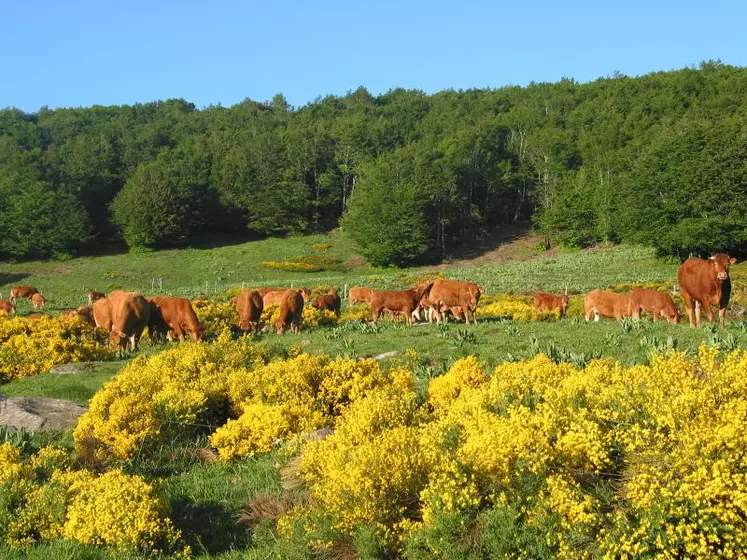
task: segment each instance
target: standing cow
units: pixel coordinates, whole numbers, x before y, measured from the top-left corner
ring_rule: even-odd
[[[288,327],[295,333],[300,332],[304,302],[303,296],[299,291],[293,290],[289,290],[283,292],[283,296],[280,302],[280,318],[276,321],[275,326],[277,334],[283,334]]]
[[[362,302],[368,303],[370,297],[373,290],[368,287],[359,287],[351,287],[348,293],[349,303],[349,308],[352,312],[354,304]]]
[[[631,305],[634,310],[640,315],[641,310],[651,314],[653,321],[657,322],[658,317],[662,317],[672,324],[679,324],[679,312],[672,298],[667,294],[656,290],[639,288],[632,291],[630,295]]]
[[[678,269],[678,281],[689,319],[690,327],[701,327],[701,306],[705,309],[709,323],[713,324],[713,314],[711,310],[711,303],[717,307],[719,316],[719,324],[723,327],[731,290],[731,285],[728,271],[731,264],[736,264],[737,260],[724,253],[718,253],[708,259],[692,258],[687,259]],[[695,321],[693,317],[693,307],[695,314]]]
[[[39,293],[39,292],[35,287],[24,285],[18,286],[12,286],[10,289],[10,293],[9,300],[14,306],[18,297],[22,297],[31,300],[33,295]]]
[[[334,312],[337,317],[340,317],[341,303],[341,299],[336,289],[331,289],[328,293],[317,297],[312,304],[313,307],[319,310],[328,310]]]
[[[552,311],[556,309],[560,309],[560,318],[565,317],[569,302],[569,297],[567,293],[561,296],[555,296],[555,295],[543,292],[538,292],[534,294],[534,303],[536,312],[539,313],[548,311]]]
[[[258,291],[246,290],[242,290],[239,295],[232,299],[231,303],[235,305],[239,316],[239,327],[242,331],[249,332],[253,331],[258,332],[260,325],[260,321],[264,308],[263,298]]]
[[[624,294],[601,290],[594,290],[585,295],[585,318],[588,322],[593,313],[595,321],[599,321],[600,316],[609,317],[613,317],[618,320],[623,318],[632,316],[637,319],[641,319],[639,311],[633,308],[629,292]]]
[[[412,314],[418,307],[423,296],[433,289],[433,281],[413,289],[401,291],[373,291],[369,299],[369,304],[371,308],[373,320],[375,324],[384,310],[388,311],[393,314],[404,313],[408,326],[411,326],[413,319]]]
[[[442,279],[438,279],[432,282],[432,288],[429,294],[429,298],[433,305],[438,321],[443,320],[446,309],[460,308],[465,317],[467,325],[470,323],[470,313],[472,316],[473,322],[476,323],[476,312],[480,297],[483,292],[475,283],[469,282]]]
[[[96,326],[109,331],[111,344],[118,346],[120,354],[126,349],[129,342],[133,351],[137,349],[140,338],[150,319],[151,305],[141,294],[120,290],[111,293],[106,297],[95,302],[93,308],[93,315]]]
[[[149,336],[152,342],[158,339],[168,338],[172,334],[182,342],[186,332],[192,340],[201,341],[204,336],[195,312],[188,299],[169,296],[157,296],[146,298],[148,302],[152,305],[151,314],[148,324]]]

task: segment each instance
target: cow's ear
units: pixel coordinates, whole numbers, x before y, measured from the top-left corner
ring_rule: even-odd
[[[730,264],[732,264],[732,265],[737,263],[737,259],[735,257],[731,257],[733,258],[730,258]]]

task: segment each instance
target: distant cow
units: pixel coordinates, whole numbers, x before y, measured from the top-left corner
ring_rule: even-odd
[[[32,320],[38,320],[48,316],[40,313],[30,313],[24,318]]]
[[[6,300],[0,300],[0,311],[4,311],[9,315],[14,314],[15,312],[15,306],[13,303]]]
[[[117,290],[111,293],[106,297],[95,302],[93,308],[94,319],[97,326],[109,331],[111,344],[118,346],[121,352],[125,350],[129,342],[133,351],[137,349],[142,332],[149,323],[152,305],[140,294],[121,290]]]
[[[18,297],[28,298],[29,299],[35,294],[40,292],[36,288],[31,286],[22,285],[20,286],[12,286],[10,289],[9,301],[15,305]]]
[[[473,321],[476,323],[476,311],[479,300],[482,293],[482,289],[472,282],[439,279],[433,281],[429,296],[431,302],[433,302],[433,307],[439,320],[443,318],[442,310],[459,307],[465,316],[466,323],[469,324],[471,313]]]
[[[156,296],[145,299],[152,305],[151,314],[148,324],[149,337],[153,340],[170,336],[172,334],[182,342],[186,332],[192,340],[199,341],[203,339],[203,333],[196,315],[188,299],[169,296]]]
[[[88,306],[92,306],[94,302],[107,296],[104,293],[92,290],[90,290],[87,294],[88,302]]]
[[[558,296],[543,292],[538,292],[534,294],[534,303],[537,314],[538,313],[559,309],[561,318],[565,317],[569,301],[569,296],[567,295]]]
[[[257,332],[259,329],[261,316],[263,312],[264,308],[263,298],[258,291],[244,290],[231,302],[235,304],[239,317],[239,326],[242,331],[249,332],[253,331]]]
[[[263,298],[263,304],[265,308],[275,304],[279,304],[284,297],[287,291],[297,291],[302,298],[303,303],[304,302],[308,301],[311,293],[308,288],[301,288],[297,290],[292,290],[288,288],[283,288],[279,289],[272,289],[263,294],[261,294],[262,290],[257,290]]]
[[[400,313],[404,314],[408,325],[412,325],[412,314],[416,309],[423,296],[433,289],[433,281],[428,283],[409,290],[399,291],[373,291],[369,299],[369,304],[371,307],[373,320],[376,324],[383,310],[387,310],[393,314]]]
[[[731,284],[728,272],[730,265],[737,263],[736,258],[730,258],[728,254],[718,253],[707,259],[689,258],[678,268],[678,281],[691,327],[701,327],[701,305],[705,310],[709,323],[713,324],[713,314],[711,310],[711,304],[715,305],[718,310],[720,326],[724,326],[724,319],[730,296]],[[693,318],[693,306],[695,313],[695,322]]]
[[[634,289],[630,295],[631,307],[640,315],[641,310],[651,314],[653,321],[656,322],[659,317],[662,317],[670,323],[674,324],[678,323],[680,317],[679,312],[672,298],[667,294],[656,290],[648,289]]]
[[[348,293],[349,303],[349,307],[352,312],[354,304],[362,302],[368,303],[370,297],[373,290],[367,287],[351,287]]]
[[[623,318],[632,316],[639,320],[640,313],[633,309],[629,293],[623,294],[608,291],[598,290],[594,290],[585,295],[585,318],[588,322],[592,314],[594,315],[594,320],[599,321],[600,316],[607,317],[613,317],[618,320]]]
[[[37,292],[33,294],[30,298],[30,300],[35,310],[39,311],[45,307],[46,300],[42,294]]]
[[[293,290],[286,290],[280,302],[280,318],[276,321],[275,326],[277,334],[283,334],[289,326],[294,333],[300,332],[304,302],[303,298],[300,292]]]
[[[340,316],[341,304],[341,299],[337,291],[333,289],[324,295],[318,296],[312,304],[312,307],[321,310],[328,310],[334,312],[338,318]]]
[[[92,306],[81,306],[77,308],[65,310],[60,313],[60,317],[77,317],[84,321],[92,326],[95,326],[95,322],[93,317],[93,313]]]

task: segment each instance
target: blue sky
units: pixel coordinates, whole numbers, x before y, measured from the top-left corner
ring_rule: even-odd
[[[136,0],[121,2],[5,0],[0,7],[0,107],[13,106],[32,113],[42,106],[56,107],[125,104],[181,97],[201,107],[213,104],[229,106],[248,98],[263,101],[282,91],[292,106],[301,106],[327,94],[341,95],[362,85],[375,95],[396,87],[422,89],[428,94],[445,89],[497,87],[571,78],[584,82],[619,72],[631,76],[691,66],[713,58],[735,66],[747,66],[747,3],[734,1],[687,2],[635,1],[626,2],[584,1],[549,2],[460,1],[326,1],[246,2],[220,0],[211,2]]]

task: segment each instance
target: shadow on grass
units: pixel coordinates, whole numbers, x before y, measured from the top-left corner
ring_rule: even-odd
[[[186,541],[196,553],[219,554],[230,549],[245,549],[251,545],[251,534],[245,526],[238,524],[234,512],[217,503],[194,503],[190,499],[182,497],[171,503],[173,510],[171,517],[177,528],[181,530]]]
[[[27,277],[31,274],[21,272],[23,273],[0,273],[0,286],[8,284],[14,284]],[[2,294],[7,298],[8,297],[6,294]]]

